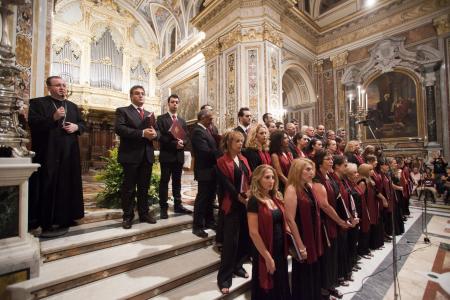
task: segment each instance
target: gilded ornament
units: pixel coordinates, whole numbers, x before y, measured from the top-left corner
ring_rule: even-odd
[[[445,34],[450,32],[450,15],[448,14],[444,15],[443,15],[433,20],[433,24],[436,30],[438,35],[440,35]]]
[[[346,51],[330,57],[331,62],[332,60],[333,68],[335,68],[335,69],[346,65],[347,63],[348,51]]]

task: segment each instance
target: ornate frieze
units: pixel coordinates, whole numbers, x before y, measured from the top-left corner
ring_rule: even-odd
[[[248,93],[249,107],[255,115],[258,111],[259,86],[258,81],[258,66],[259,54],[258,49],[247,49],[247,71]]]
[[[218,112],[219,110],[219,106],[218,108],[219,103],[218,98],[218,80],[217,76],[218,72],[217,65],[217,60],[214,61],[207,65],[207,103],[208,103],[214,107]]]
[[[206,46],[202,48],[203,55],[205,56],[205,60],[207,61],[216,56],[219,55],[220,51],[220,44],[218,40],[219,39],[212,41],[211,43]]]

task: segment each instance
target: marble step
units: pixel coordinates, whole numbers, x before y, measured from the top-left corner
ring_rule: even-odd
[[[241,295],[245,294],[250,288],[250,278],[246,278],[234,277],[232,285],[230,290],[230,294],[226,295],[222,295],[217,286],[217,271],[211,273],[183,285],[152,298],[152,300],[201,300],[224,299],[235,299]],[[252,271],[252,266],[250,262],[243,265],[247,272],[251,275]]]
[[[168,219],[160,220],[155,224],[140,223],[134,224],[131,229],[125,230],[120,226],[112,228],[108,227],[98,230],[90,230],[84,233],[64,236],[59,238],[41,241],[41,255],[44,263],[64,258],[94,251],[145,239],[192,228],[192,215],[180,215],[178,216],[170,215]]]
[[[94,211],[89,210],[85,212],[85,215],[83,219],[77,220],[77,224],[81,225],[82,224],[97,222],[106,220],[119,219],[122,217],[122,210],[120,209],[99,209],[97,210],[92,210]]]
[[[46,300],[77,300],[81,299],[85,300],[112,299],[148,299],[175,288],[186,283],[197,279],[218,269],[220,258],[218,254],[210,247],[202,249],[199,249],[136,269],[103,279],[44,298]]]
[[[177,232],[121,245],[101,250],[78,255],[55,261],[44,264],[41,268],[39,277],[23,282],[14,285],[9,288],[14,299],[39,299],[85,285],[98,280],[127,272],[165,260],[169,262],[178,256],[199,249],[207,247],[212,244],[215,235],[213,231],[209,231],[209,237],[201,239],[192,234],[191,230],[183,230]]]

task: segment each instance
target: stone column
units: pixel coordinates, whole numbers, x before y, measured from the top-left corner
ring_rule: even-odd
[[[434,67],[434,64],[430,66],[425,66],[425,78],[426,104],[426,114],[427,126],[428,146],[438,146],[437,139],[437,131],[436,124],[437,122],[436,117],[435,94],[435,85],[436,79]]]
[[[242,1],[222,1],[214,0],[206,3],[206,9],[193,19],[194,26],[205,32],[205,39],[202,51],[205,57],[206,65],[206,78],[207,102],[212,104],[218,114],[218,123],[221,130],[237,126],[237,114],[240,107],[250,107],[255,121],[261,121],[261,117],[264,112],[271,112],[277,119],[282,119],[283,115],[281,96],[281,48],[282,44],[280,20],[282,8],[268,2],[263,4],[254,2]],[[242,20],[241,16],[245,14],[245,24]],[[243,5],[235,5],[239,2]]]

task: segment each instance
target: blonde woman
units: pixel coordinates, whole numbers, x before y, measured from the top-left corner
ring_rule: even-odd
[[[294,159],[288,175],[287,186],[285,192],[285,201],[287,222],[300,253],[301,257],[306,262],[302,263],[295,260],[292,261],[292,299],[321,299],[321,280],[319,259],[323,252],[320,212],[318,201],[312,189],[312,181],[315,175],[315,169],[314,164],[311,160],[304,158]]]
[[[269,149],[269,138],[268,130],[266,126],[262,124],[258,124],[251,128],[249,132],[247,137],[246,146],[242,153],[247,159],[250,167],[252,171],[260,165],[264,164],[271,165],[271,157],[268,151]]]
[[[222,148],[224,155],[217,160],[218,190],[218,197],[220,205],[219,225],[223,227],[219,231],[220,237],[219,242],[223,242],[220,265],[217,278],[217,283],[222,294],[228,294],[232,283],[232,279],[233,275],[247,278],[249,276],[242,266],[248,254],[248,231],[246,215],[247,194],[249,187],[251,175],[251,170],[245,157],[240,153],[244,142],[244,138],[243,134],[237,131],[230,131],[225,134],[222,140]]]
[[[251,299],[257,300],[272,299],[290,299],[290,293],[288,272],[286,230],[284,205],[281,200],[282,196],[278,189],[278,180],[274,167],[264,164],[257,167],[253,172],[251,186],[251,194],[247,208],[247,214],[249,233],[254,246],[252,250],[252,285]]]

